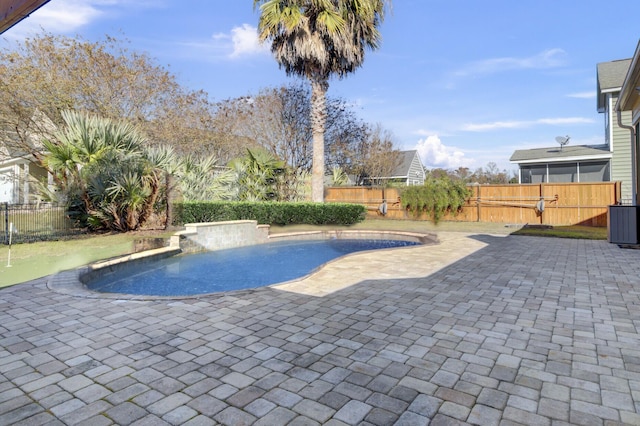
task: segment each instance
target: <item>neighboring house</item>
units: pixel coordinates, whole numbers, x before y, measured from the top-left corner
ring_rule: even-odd
[[[597,182],[610,181],[610,162],[612,155],[608,146],[604,145],[599,146],[569,145],[563,147],[559,146],[554,147],[523,150],[516,150],[509,160],[519,165],[519,183],[545,183],[574,182]]]
[[[30,155],[20,155],[15,153],[11,154],[7,152],[7,149],[0,147],[0,203],[19,204],[28,204],[37,200],[37,182],[48,182],[48,174],[47,170],[38,165],[34,157]]]
[[[619,91],[615,105],[612,109],[616,112],[616,118],[620,118],[620,126],[626,133],[629,141],[628,158],[628,164],[631,169],[632,196],[631,203],[609,206],[607,219],[608,231],[608,241],[617,244],[640,247],[640,206],[638,206],[638,178],[639,174],[638,151],[640,124],[640,43],[638,43],[634,56],[630,61],[629,68]],[[628,120],[622,119],[625,114]]]
[[[616,103],[631,61],[626,59],[597,64],[597,111],[604,114],[605,122],[605,132],[604,143],[599,145],[570,145],[515,151],[509,161],[519,166],[519,183],[621,181],[621,200],[630,201],[632,197],[632,180],[630,163],[630,139],[627,131],[618,126],[615,108]],[[630,113],[622,113],[623,122],[629,122]]]
[[[40,140],[42,132],[52,134],[55,129],[54,123],[43,114],[37,111],[33,116],[33,120],[39,124],[39,132],[25,132],[26,140],[23,144],[16,142],[20,139],[12,132],[0,133],[0,203],[19,204],[27,204],[39,201],[38,182],[52,184],[52,177],[45,168],[43,168],[34,156],[26,151],[43,152],[43,146]]]
[[[622,181],[621,198],[623,202],[630,202],[632,198],[631,144],[628,130],[621,128],[618,123],[615,107],[632,59],[616,60],[597,64],[597,111],[604,114],[605,122],[605,143],[613,154],[611,161],[611,181]],[[621,118],[623,123],[630,124],[631,112],[623,112]]]
[[[638,185],[638,159],[636,153],[640,140],[638,135],[640,131],[640,44],[639,42],[633,57],[630,61],[629,68],[621,88],[619,92],[617,102],[614,108],[616,112],[620,112],[623,118],[626,116],[628,120],[623,120],[622,124],[626,126],[621,133],[625,133],[629,142],[628,157],[628,163],[631,169],[634,196],[632,204],[637,206],[637,189],[640,185]]]
[[[416,185],[424,185],[426,174],[417,150],[410,150],[408,151],[402,151],[398,152],[398,164],[389,176],[373,177],[369,178],[372,180],[403,184],[407,186]]]

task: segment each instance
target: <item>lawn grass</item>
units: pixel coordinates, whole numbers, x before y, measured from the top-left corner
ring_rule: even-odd
[[[79,267],[96,261],[127,254],[132,252],[134,240],[146,237],[168,237],[172,232],[150,232],[87,236],[80,238],[59,241],[41,242],[26,244],[13,244],[11,252],[11,267],[7,266],[9,250],[7,245],[0,245],[0,287],[11,285],[35,279],[65,270]],[[390,230],[435,233],[442,232],[463,232],[473,234],[505,234],[568,238],[607,239],[607,229],[580,226],[556,227],[546,229],[491,223],[465,222],[441,222],[437,224],[424,221],[378,219],[368,219],[364,222],[350,226],[324,226],[304,225],[272,226],[270,233],[295,232],[328,229],[353,229]]]
[[[326,226],[322,227],[310,225],[271,226],[271,233],[305,231],[323,229],[359,229],[392,230],[420,232],[462,232],[478,234],[489,234],[537,236],[563,238],[607,240],[607,227],[571,226],[564,226],[542,227],[493,223],[471,222],[440,222],[436,224],[426,221],[375,219],[368,219],[361,223],[347,227]]]
[[[272,225],[269,232],[274,233],[306,231],[324,229],[355,229],[399,231],[420,232],[432,233],[443,232],[461,232],[483,234],[508,234],[521,227],[519,226],[514,227],[509,225],[497,223],[463,222],[452,222],[442,221],[437,224],[428,221],[410,220],[376,219],[368,219],[363,222],[348,226],[342,226],[326,225],[322,226],[312,225],[292,225],[282,226]]]
[[[607,227],[592,227],[575,225],[573,226],[555,226],[550,228],[532,227],[524,227],[513,232],[512,235],[519,235],[562,238],[584,239],[607,240]]]
[[[65,240],[12,245],[11,250],[10,267],[8,266],[9,246],[0,244],[0,288],[53,274],[64,270],[76,268],[96,261],[127,254],[132,253],[134,240],[150,236],[167,236],[172,233],[160,232],[146,232],[105,235],[95,235]]]

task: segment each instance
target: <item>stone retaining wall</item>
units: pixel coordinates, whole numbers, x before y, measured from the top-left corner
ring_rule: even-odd
[[[194,223],[185,225],[185,230],[177,233],[172,238],[171,245],[180,247],[184,253],[189,253],[225,249],[265,243],[268,239],[269,231],[269,225],[258,225],[257,221],[249,220],[241,220],[239,221],[234,221],[203,223]]]

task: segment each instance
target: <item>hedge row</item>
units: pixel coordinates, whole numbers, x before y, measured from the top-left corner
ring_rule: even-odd
[[[173,204],[173,224],[178,226],[190,223],[215,222],[237,220],[255,220],[260,224],[266,224],[285,225],[289,224],[338,225],[351,225],[363,221],[366,215],[366,207],[358,204],[332,203],[293,203],[271,202],[186,202]]]

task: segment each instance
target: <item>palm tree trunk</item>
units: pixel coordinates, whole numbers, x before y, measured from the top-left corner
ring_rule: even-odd
[[[165,230],[169,228],[172,224],[173,220],[172,189],[173,189],[172,175],[169,173],[165,173],[165,192],[166,190],[165,199],[165,204],[166,202],[165,209],[166,213],[164,227]]]
[[[327,113],[326,110],[326,93],[328,89],[328,82],[325,78],[311,79],[311,122],[313,142],[312,182],[312,202],[324,202],[324,181],[325,169],[324,146],[324,136]]]

